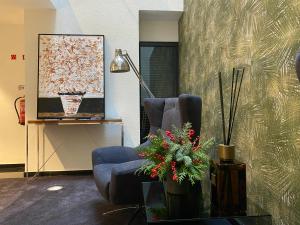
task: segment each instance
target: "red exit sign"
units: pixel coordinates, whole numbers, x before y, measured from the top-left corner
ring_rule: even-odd
[[[15,54],[11,54],[11,60],[16,60],[17,59],[17,55]]]
[[[17,55],[15,54],[11,54],[10,58],[13,62],[13,60],[17,60]],[[25,60],[25,55],[23,54],[22,56],[22,60]]]

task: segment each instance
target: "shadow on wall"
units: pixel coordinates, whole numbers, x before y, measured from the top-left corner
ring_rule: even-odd
[[[64,1],[58,0],[51,0],[56,10],[60,10],[60,13],[57,13],[55,17],[55,29],[52,31],[56,31],[53,33],[66,34],[84,34],[84,30],[83,29],[80,25],[79,21],[77,18],[76,13],[72,7],[69,0]]]

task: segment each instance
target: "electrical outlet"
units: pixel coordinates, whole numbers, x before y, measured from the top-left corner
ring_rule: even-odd
[[[26,85],[19,85],[17,86],[19,91],[24,90],[25,86]]]

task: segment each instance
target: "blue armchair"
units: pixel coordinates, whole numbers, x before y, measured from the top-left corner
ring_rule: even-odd
[[[99,148],[93,151],[92,156],[93,170],[95,182],[99,191],[104,198],[114,204],[122,205],[123,204],[136,204],[143,205],[142,187],[141,182],[151,179],[149,177],[135,174],[135,171],[146,161],[139,157],[134,148],[118,146],[109,147]],[[173,125],[180,127],[186,122],[190,122],[197,135],[200,133],[201,123],[202,102],[200,97],[183,94],[176,98],[151,98],[145,99],[144,103],[145,111],[148,117],[150,124],[150,133],[155,134],[158,129],[168,130],[171,129]],[[149,144],[148,140],[143,146]]]

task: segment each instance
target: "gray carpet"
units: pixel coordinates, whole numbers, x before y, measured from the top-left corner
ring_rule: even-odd
[[[3,225],[125,225],[133,213],[134,209],[103,216],[102,213],[114,209],[120,208],[120,206],[115,206],[109,203],[102,198],[97,189],[91,176],[57,176],[55,177],[40,177],[34,181],[27,184],[25,179],[0,179],[0,224]],[[138,218],[134,221],[133,225],[145,225],[144,219],[141,213]],[[60,185],[64,187],[62,190],[51,192],[46,189],[55,185]]]

